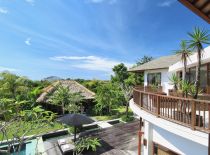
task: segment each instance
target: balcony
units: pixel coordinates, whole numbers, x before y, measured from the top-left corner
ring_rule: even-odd
[[[143,89],[143,87],[136,87],[133,91],[133,99],[135,104],[141,109],[156,116],[169,121],[188,127],[194,130],[204,131],[205,132],[210,133],[210,124],[209,126],[210,118],[209,119],[210,112],[210,101],[198,100],[172,96],[162,95],[162,93],[158,92],[152,92],[147,89],[148,90]]]

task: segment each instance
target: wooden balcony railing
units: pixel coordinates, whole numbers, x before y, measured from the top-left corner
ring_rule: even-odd
[[[183,125],[189,127],[193,130],[197,130],[204,131],[209,133],[210,131],[210,123],[209,125],[210,119],[210,101],[209,101],[190,99],[180,97],[176,97],[164,95],[161,95],[157,93],[145,91],[135,88],[134,87],[133,94],[134,102],[142,109],[152,114],[167,120]]]

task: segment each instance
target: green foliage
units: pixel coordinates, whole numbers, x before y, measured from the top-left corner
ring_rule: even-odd
[[[95,99],[96,100],[96,104],[95,109],[97,113],[102,114],[105,109],[106,113],[110,113],[112,108],[118,105],[122,104],[123,100],[123,95],[118,86],[112,83],[107,83],[97,87],[97,91]]]
[[[54,104],[57,105],[61,105],[63,109],[63,114],[64,114],[66,109],[67,110],[70,112],[76,113],[79,112],[81,104],[83,100],[83,95],[82,97],[81,93],[71,93],[71,92],[68,87],[62,86],[63,85],[58,85],[54,94],[52,95],[49,94],[49,101]]]
[[[136,65],[138,66],[148,62],[154,59],[152,58],[154,57],[148,56],[143,56],[143,58],[137,60]]]
[[[92,80],[76,79],[77,83],[78,82],[90,90],[96,93],[97,89],[97,87],[105,83],[107,83],[107,81],[97,80],[94,79]]]
[[[113,69],[112,69],[115,75],[113,76],[111,76],[112,83],[113,82],[123,83],[125,79],[127,79],[129,76],[129,72],[128,74],[127,67],[122,63],[120,64],[119,64],[113,67]]]
[[[33,133],[40,134],[46,131],[46,128],[51,124],[55,117],[55,114],[49,111],[46,111],[39,106],[33,107],[32,106],[30,110],[25,110],[21,107],[27,103],[27,102],[22,101],[13,103],[13,106],[10,105],[12,101],[6,100],[5,100],[1,102],[5,104],[3,105],[7,105],[7,110],[5,110],[9,112],[4,112],[3,110],[2,114],[3,118],[7,121],[4,121],[0,122],[0,135],[1,139],[0,143],[3,139],[7,140],[8,146],[8,151],[12,150],[12,147],[14,152],[19,152],[26,141],[30,139],[30,137],[25,136],[30,134],[28,133]],[[16,143],[17,143],[18,148],[13,148],[15,142]],[[10,142],[9,137],[11,137],[11,141]]]
[[[96,148],[101,146],[100,140],[97,138],[87,137],[83,137],[85,138],[80,138],[76,143],[76,151],[77,155],[82,153],[84,150],[88,150],[95,151],[98,149]]]
[[[82,93],[70,93],[70,100],[69,104],[66,105],[65,108],[68,112],[73,113],[77,113],[81,110],[81,106],[84,99],[84,97],[80,94]]]
[[[193,32],[194,33],[188,33],[188,34],[190,38],[189,42],[187,43],[189,43],[189,47],[193,49],[194,50],[196,50],[197,54],[197,58],[198,60],[196,72],[197,72],[196,76],[195,85],[195,93],[194,98],[196,99],[198,95],[199,91],[200,84],[199,80],[200,82],[200,76],[201,60],[203,48],[203,45],[206,44],[210,44],[210,36],[208,32],[207,30],[206,32],[206,30],[195,27],[195,28]]]
[[[128,117],[125,115],[124,115],[121,117],[122,121],[126,122],[130,122],[134,120],[134,117],[132,116],[128,116]]]
[[[181,59],[184,65],[184,69],[183,73],[184,79],[182,80],[185,80],[187,65],[187,59],[188,59],[191,54],[192,56],[192,53],[189,46],[187,44],[185,40],[182,40],[180,44],[180,49],[174,52],[178,55],[181,55]]]
[[[181,80],[180,79],[174,72],[171,77],[169,79],[171,83],[174,87],[175,90],[178,90],[178,86]]]
[[[17,75],[7,72],[3,72],[1,73],[0,74],[0,86],[1,84],[0,91],[0,97],[3,98],[10,98],[18,101],[27,100],[31,100],[29,101],[35,102],[37,98],[41,93],[43,88],[50,84],[46,81],[34,81],[27,79],[29,78],[18,76]]]
[[[196,94],[196,88],[194,84],[191,84],[190,88],[188,93],[189,93],[190,96],[194,97]],[[201,94],[203,90],[202,89],[198,89],[198,94]]]
[[[208,31],[205,30],[198,27],[195,27],[193,32],[192,33],[188,33],[188,34],[191,39],[187,42],[189,43],[189,47],[197,50],[198,49],[203,49],[203,44],[210,44],[210,36],[208,32]]]
[[[182,92],[184,93],[185,97],[189,96],[188,95],[189,90],[190,92],[191,86],[192,84],[189,82],[185,80],[182,80],[180,83],[180,87]]]
[[[1,84],[0,93],[0,97],[12,98],[18,100],[22,100],[29,99],[28,94],[32,86],[32,81],[28,79],[25,77],[20,77],[14,74],[12,74],[8,72],[3,72],[1,73],[0,74],[0,86]]]
[[[104,121],[109,120],[116,119],[120,118],[124,116],[126,111],[126,106],[117,106],[117,107],[112,109],[111,113],[105,114],[107,115],[99,116],[94,116],[95,119],[99,121]],[[133,113],[130,108],[128,111],[128,116],[133,116]]]

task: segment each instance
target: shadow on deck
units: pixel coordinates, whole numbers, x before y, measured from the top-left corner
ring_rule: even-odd
[[[99,148],[98,148],[96,152],[88,152],[83,154],[86,155],[137,155],[138,141],[137,133],[139,129],[139,121],[134,121],[134,122],[123,124],[119,124],[115,125],[112,127],[96,131],[90,132],[85,132],[80,136],[90,136],[99,138],[101,141],[102,146]]]

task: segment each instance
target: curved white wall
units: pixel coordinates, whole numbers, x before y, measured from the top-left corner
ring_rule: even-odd
[[[148,144],[151,145],[151,141],[155,142],[166,147],[171,150],[176,152],[177,153],[187,155],[207,155],[208,153],[208,134],[198,131],[194,131],[189,128],[185,127],[169,121],[157,117],[142,110],[134,103],[132,98],[132,100],[130,100],[130,107],[133,112],[144,119],[145,123],[145,133],[144,137],[148,140]],[[152,148],[144,148],[144,151],[145,155],[149,154],[149,150],[147,150]]]

